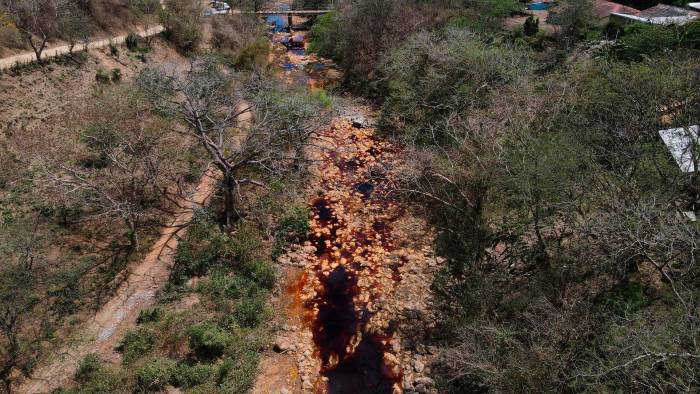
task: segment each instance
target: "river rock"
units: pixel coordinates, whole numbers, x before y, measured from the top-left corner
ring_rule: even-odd
[[[390,353],[386,352],[383,356],[382,374],[386,377],[390,379],[395,379],[399,377],[401,373],[400,360],[394,355]]]
[[[417,386],[432,386],[435,384],[434,380],[428,377],[417,377],[414,382]]]
[[[418,373],[419,373],[423,372],[425,368],[425,364],[421,361],[417,359],[415,360],[414,361],[414,370]]]
[[[278,353],[284,353],[288,351],[293,350],[294,344],[293,346],[287,338],[278,338],[275,342],[273,346],[273,350]]]

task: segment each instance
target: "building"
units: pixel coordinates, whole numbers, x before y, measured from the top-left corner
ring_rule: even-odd
[[[664,4],[658,4],[658,5],[642,11],[636,14],[625,12],[612,12],[613,16],[629,22],[640,22],[661,25],[670,25],[672,24],[681,25],[700,18],[700,12]]]
[[[696,171],[700,157],[700,126],[694,125],[695,126],[668,129],[659,131],[659,135],[669,150],[682,172],[687,173],[691,173]]]
[[[603,0],[596,0],[592,2],[592,13],[596,18],[601,19],[606,19],[610,17],[613,13],[620,13],[632,15],[639,15],[641,11],[631,7],[609,1]]]

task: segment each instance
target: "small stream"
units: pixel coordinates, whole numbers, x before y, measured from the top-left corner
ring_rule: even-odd
[[[314,294],[303,303],[307,313],[306,321],[313,335],[316,356],[320,361],[319,377],[314,386],[316,393],[342,394],[357,394],[362,393],[391,394],[400,386],[401,374],[396,372],[397,366],[387,364],[386,355],[390,350],[392,327],[379,327],[371,322],[386,283],[377,278],[388,277],[389,282],[400,282],[399,263],[389,263],[386,257],[393,247],[391,236],[392,224],[402,213],[395,202],[384,197],[388,188],[388,180],[381,177],[370,177],[370,167],[392,159],[397,151],[373,135],[373,130],[363,128],[348,121],[336,120],[321,137],[338,147],[321,153],[321,194],[309,203],[313,216],[309,241],[315,249],[314,259],[303,277],[304,284],[297,290]],[[292,48],[288,47],[287,58],[279,65],[297,84],[310,78],[294,60],[305,55],[304,48]],[[315,64],[304,59],[306,69],[315,69]]]

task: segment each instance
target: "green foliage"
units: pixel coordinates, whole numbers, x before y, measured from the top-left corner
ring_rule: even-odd
[[[260,39],[243,48],[240,52],[234,59],[232,66],[239,70],[252,70],[259,69],[266,65],[267,65],[268,57],[270,50],[269,43],[264,39]]]
[[[166,0],[160,15],[160,20],[166,30],[164,34],[166,38],[172,42],[178,49],[186,53],[196,51],[199,44],[202,38],[202,32],[203,14],[202,3],[196,0]]]
[[[155,335],[150,329],[142,328],[141,328],[127,332],[117,348],[118,351],[122,353],[122,362],[126,365],[134,362],[149,354],[153,348],[155,341]]]
[[[130,51],[134,51],[138,49],[140,37],[135,33],[133,32],[129,32],[126,37],[125,40],[125,44]]]
[[[175,363],[172,360],[159,358],[154,358],[143,364],[136,372],[136,386],[140,391],[156,392],[161,390],[170,382],[173,372]]]
[[[695,21],[681,26],[675,25],[665,26],[636,23],[625,26],[623,32],[623,36],[616,42],[601,49],[597,55],[613,59],[627,61],[640,61],[648,57],[656,57],[673,50],[700,50],[700,21]]]
[[[220,357],[231,342],[231,336],[224,330],[218,326],[212,323],[205,323],[198,325],[192,326],[187,330],[190,340],[190,346],[198,357],[205,360]]]
[[[531,69],[530,61],[526,50],[506,44],[486,44],[480,36],[465,30],[451,28],[440,34],[418,34],[389,55],[384,70],[388,80],[388,96],[382,108],[380,123],[382,128],[403,133],[408,140],[423,143],[439,143],[444,140],[449,118],[469,109],[484,106],[492,91],[515,81]]]
[[[119,49],[117,46],[117,45],[110,41],[109,44],[109,51],[111,56],[113,57],[117,57],[119,54]]]
[[[538,33],[539,29],[539,18],[536,18],[532,16],[529,16],[526,20],[523,27],[523,31],[526,36],[533,36]]]
[[[243,327],[253,328],[270,319],[272,315],[272,313],[268,306],[266,297],[262,295],[258,295],[240,299],[237,303],[234,310],[233,316],[237,324]]]
[[[82,359],[75,374],[75,380],[78,382],[84,382],[89,380],[96,374],[100,372],[103,368],[100,360],[96,354],[89,354]]]
[[[75,380],[78,385],[74,391],[75,393],[84,394],[92,394],[113,393],[120,392],[122,381],[115,373],[103,366],[98,357],[94,354],[89,354],[81,361],[75,375]]]
[[[115,68],[111,70],[111,73],[110,78],[113,83],[117,83],[121,81],[122,77],[122,74],[121,69],[117,68]]]
[[[110,83],[111,79],[111,77],[109,73],[103,69],[99,68],[96,72],[95,80],[100,83],[106,84]]]
[[[319,17],[313,26],[310,33],[308,47],[309,51],[318,53],[322,57],[338,61],[342,61],[342,53],[340,47],[341,33],[339,30],[339,16],[337,11],[332,11]]]
[[[275,232],[275,245],[273,251],[273,257],[275,257],[282,253],[284,248],[291,244],[297,244],[303,241],[306,237],[309,230],[309,222],[310,212],[308,208],[304,207],[292,207],[281,220]]]
[[[207,382],[213,372],[213,367],[210,365],[198,363],[191,365],[180,363],[175,365],[171,372],[170,381],[171,384],[176,387],[187,388],[191,388]]]
[[[139,312],[139,315],[137,319],[137,324],[140,325],[159,321],[163,314],[163,310],[158,307],[149,308],[143,309]]]

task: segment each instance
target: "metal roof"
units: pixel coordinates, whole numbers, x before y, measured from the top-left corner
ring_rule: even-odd
[[[695,125],[693,126],[668,129],[659,131],[660,136],[666,145],[673,157],[676,161],[682,172],[689,173],[697,171],[696,164],[700,159],[700,126]]]

